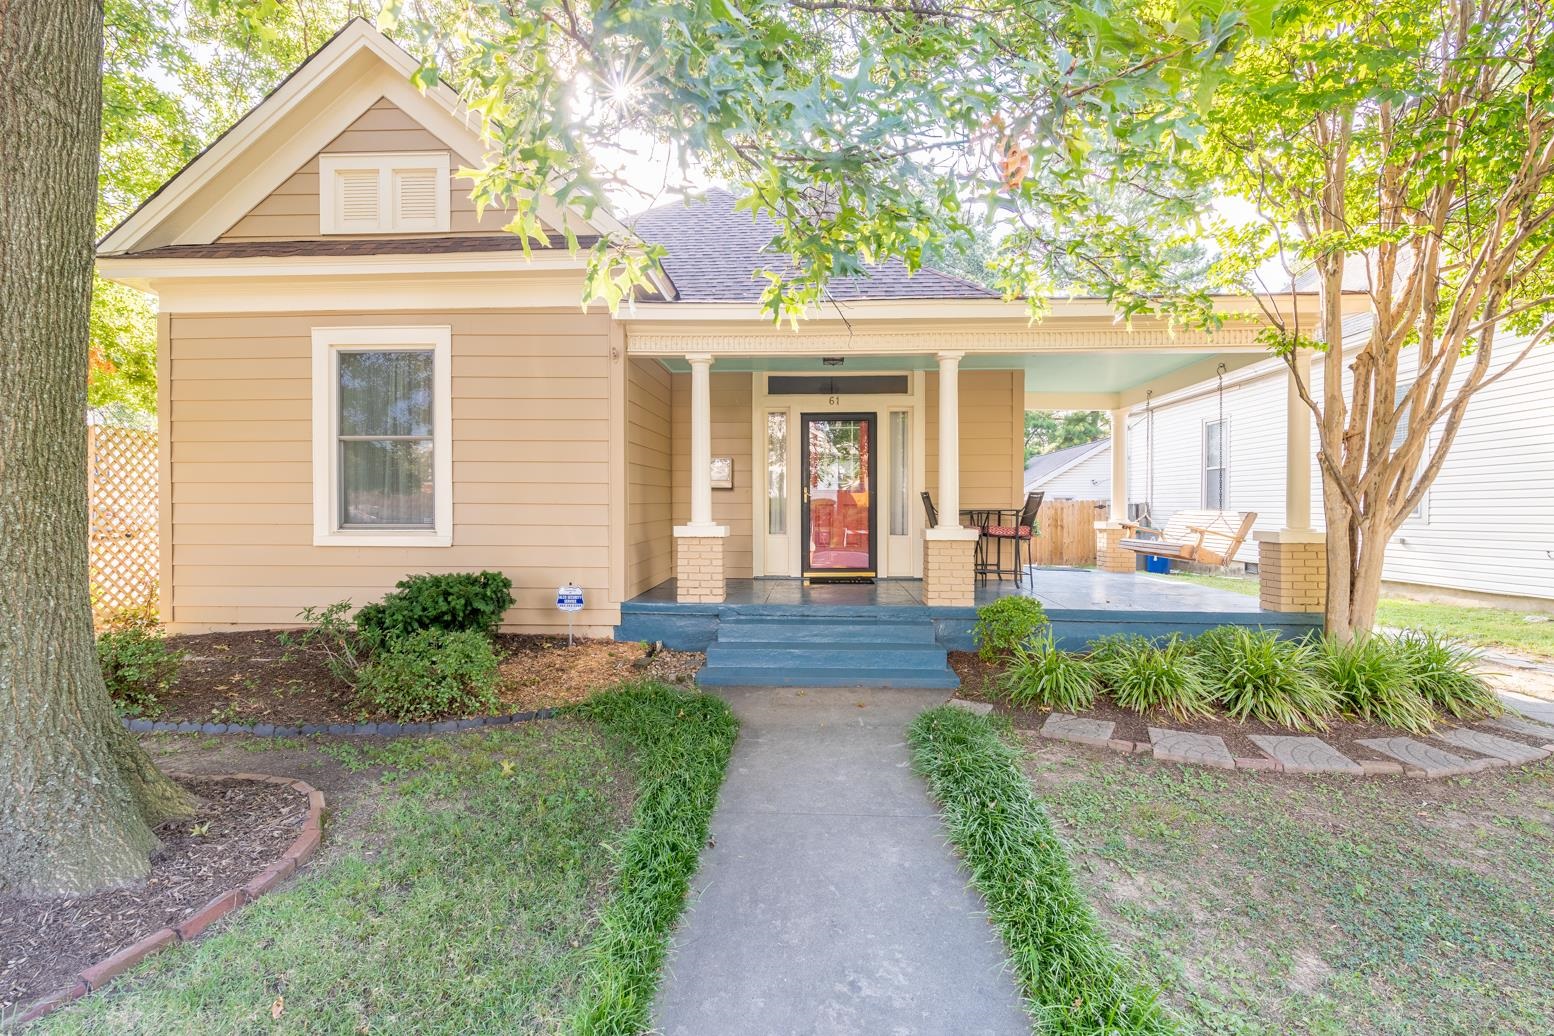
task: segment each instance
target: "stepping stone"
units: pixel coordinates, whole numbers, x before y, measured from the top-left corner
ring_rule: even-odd
[[[993,707],[992,703],[978,702],[956,698],[952,698],[946,703],[951,706],[977,715],[984,716],[991,714]]]
[[[1508,732],[1531,737],[1549,739],[1554,740],[1554,727],[1528,719],[1518,715],[1508,715],[1486,721],[1486,725]]]
[[[1317,737],[1299,736],[1249,735],[1249,739],[1268,755],[1279,762],[1286,773],[1364,773],[1364,768]]]
[[[1219,736],[1198,734],[1161,728],[1148,727],[1154,758],[1159,760],[1231,769],[1235,767],[1234,757],[1223,740]]]
[[[1100,747],[1107,747],[1116,724],[1111,721],[1078,718],[1072,715],[1053,712],[1049,715],[1040,731],[1041,737]]]
[[[1406,736],[1374,739],[1359,739],[1357,743],[1398,760],[1405,766],[1405,772],[1432,778],[1472,772],[1483,769],[1487,761],[1479,760],[1471,763],[1462,757],[1451,754]]]
[[[1520,742],[1471,729],[1457,728],[1439,732],[1436,737],[1453,745],[1514,764],[1528,763],[1547,757],[1550,753],[1544,749],[1530,746]]]

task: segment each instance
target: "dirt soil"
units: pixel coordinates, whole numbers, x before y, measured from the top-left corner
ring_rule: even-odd
[[[333,677],[318,657],[282,647],[276,630],[174,636],[168,644],[187,653],[174,684],[160,696],[156,720],[227,723],[270,723],[291,726],[309,723],[370,722],[388,717],[364,712],[349,687]],[[659,651],[650,656],[643,644],[580,638],[568,649],[565,637],[500,634],[496,639],[501,675],[498,715],[573,703],[608,685],[632,678],[653,678],[672,683],[688,683],[703,659],[699,653]]]
[[[177,925],[220,894],[243,884],[281,856],[300,832],[307,815],[307,797],[286,786],[250,781],[189,778],[179,781],[198,798],[196,816],[163,825],[156,833],[161,843],[153,855],[150,876],[127,887],[86,896],[31,899],[0,895],[0,1017],[70,983],[77,973],[162,928]]]
[[[1378,724],[1334,719],[1326,730],[1298,731],[1254,721],[1241,722],[1221,716],[1187,719],[1163,712],[1144,715],[1118,706],[1103,694],[1082,717],[1115,722],[1112,738],[1149,742],[1148,726],[1221,736],[1234,757],[1264,758],[1266,754],[1250,740],[1250,735],[1317,736],[1355,761],[1393,761],[1388,756],[1358,744],[1358,740],[1406,736],[1404,731]],[[963,682],[957,697],[993,703],[997,713],[1007,716],[1017,730],[1038,731],[1053,710],[1046,708],[1018,708],[1007,704],[995,690],[1002,666],[985,662],[972,652],[950,654],[950,663]],[[1458,721],[1448,719],[1445,725],[1458,725]]]

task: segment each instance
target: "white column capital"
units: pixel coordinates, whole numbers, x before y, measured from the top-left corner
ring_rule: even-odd
[[[941,368],[956,366],[965,355],[964,351],[942,351],[935,354]]]
[[[710,367],[714,361],[714,357],[709,353],[686,354],[684,358],[692,367]]]

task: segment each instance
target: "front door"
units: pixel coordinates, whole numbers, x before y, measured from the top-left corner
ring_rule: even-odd
[[[876,569],[875,414],[802,414],[800,431],[802,487],[801,514],[805,578],[844,577],[874,577]]]

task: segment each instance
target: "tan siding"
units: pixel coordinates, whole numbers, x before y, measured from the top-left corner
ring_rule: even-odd
[[[964,370],[959,373],[960,389],[959,403],[961,462],[961,505],[965,507],[990,506],[1013,507],[1023,502],[1023,372]],[[937,497],[938,473],[938,375],[932,372],[926,378],[925,435],[925,487]]]
[[[390,152],[446,152],[450,154],[450,231],[455,234],[501,233],[511,216],[491,208],[479,215],[470,194],[473,183],[456,176],[460,167],[473,165],[477,156],[460,156],[391,101],[382,99],[321,150],[319,154]],[[220,240],[299,240],[320,238],[320,199],[319,164],[317,154],[221,236]],[[439,236],[398,234],[394,236]],[[372,235],[341,235],[359,237]]]
[[[626,442],[628,479],[626,561],[627,582],[625,592],[628,599],[671,577],[672,572],[671,457],[671,377],[658,361],[628,360],[626,398]]]
[[[711,418],[712,456],[732,456],[734,465],[734,489],[713,491],[713,520],[731,530],[725,545],[725,573],[728,578],[749,578],[753,571],[751,517],[753,476],[751,444],[752,428],[753,375],[746,373],[716,373],[711,374]],[[690,374],[675,374],[672,378],[673,424],[672,434],[673,476],[673,522],[680,525],[689,522],[690,502],[689,472],[690,438]]]
[[[610,531],[608,318],[563,310],[412,313],[250,314],[169,317],[168,442],[171,469],[164,554],[170,620],[182,627],[290,624],[301,608],[349,597],[358,603],[379,597],[407,573],[498,568],[513,578],[516,606],[506,617],[507,624],[557,630],[565,625],[554,608],[554,587],[571,580],[588,590],[589,608],[578,617],[579,628],[605,629],[617,622],[619,610],[609,605],[608,548]],[[311,332],[316,325],[451,325],[453,380],[454,546],[447,548],[322,547],[312,545]]]

